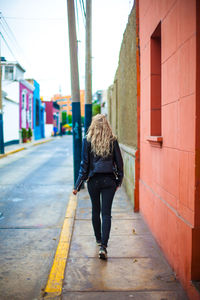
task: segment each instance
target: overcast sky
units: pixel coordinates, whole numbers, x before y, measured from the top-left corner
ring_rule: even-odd
[[[67,16],[67,0],[0,0],[0,10],[7,23],[1,19],[1,31],[3,35],[1,38],[1,56],[5,56],[6,60],[17,60],[26,71],[25,78],[33,78],[40,83],[41,95],[45,98],[49,98],[60,91],[64,95],[71,95],[69,52]],[[133,0],[92,0],[92,62],[93,82],[92,87],[93,93],[99,89],[106,89],[113,81],[118,62],[120,47],[126,25],[128,20],[128,16],[133,6]],[[75,0],[78,6],[77,38],[79,41],[79,68],[80,88],[84,90],[84,79],[85,41],[85,29],[82,15],[80,5],[81,0]],[[9,31],[8,25],[14,34]]]

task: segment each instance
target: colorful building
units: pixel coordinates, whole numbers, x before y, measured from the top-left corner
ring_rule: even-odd
[[[54,135],[55,131],[57,134],[60,130],[60,107],[56,102],[50,101],[44,101],[45,105],[46,119],[45,129],[45,133],[46,137],[48,137]]]
[[[53,96],[51,100],[56,102],[60,107],[60,112],[64,111],[67,112],[67,115],[72,115],[72,100],[71,96],[63,96],[59,94]],[[80,101],[81,111],[81,115],[83,118],[85,111],[85,92],[84,90],[80,90]]]
[[[36,80],[32,79],[27,79],[28,82],[34,86],[33,99],[33,121],[34,135],[34,139],[36,140],[41,139],[45,137],[45,104],[43,103],[42,102],[40,98],[40,86],[38,82]]]
[[[21,131],[22,128],[28,129],[29,128],[33,129],[33,96],[34,86],[25,80],[20,80],[19,85],[19,94],[20,92],[19,107],[20,114],[19,118],[20,126],[19,125]]]
[[[149,1],[141,0],[139,4],[140,72],[141,99],[140,104],[141,135],[140,150],[140,186],[139,190],[140,196],[139,200],[140,210],[165,254],[189,295],[191,299],[200,299],[197,294],[192,281],[200,281],[200,200],[199,196],[200,190],[199,182],[200,178],[200,141],[199,137],[200,123],[200,26],[200,4],[199,0]]]
[[[51,100],[56,102],[60,107],[60,113],[65,112],[68,114],[66,115],[72,115],[72,101],[71,96],[63,96],[59,94],[55,95],[53,95],[55,96],[51,98]]]
[[[5,146],[13,144],[17,144],[20,142],[19,127],[19,103],[15,101],[12,98],[11,100],[3,90],[2,93],[3,113],[3,126],[4,142],[4,146]]]
[[[85,115],[85,90],[80,90],[80,103],[81,113],[81,117],[84,117]]]
[[[139,211],[144,218],[160,247],[168,260],[191,300],[200,299],[200,187],[200,140],[199,136],[200,124],[200,0],[136,0],[125,31],[120,52],[119,63],[113,83],[108,92],[108,116],[114,131],[118,136],[124,159],[125,172],[124,185],[133,203],[135,211]]]
[[[24,79],[24,75],[25,71],[18,62],[12,62],[8,61],[7,62],[5,58],[1,58],[2,78],[2,88],[6,95],[4,103],[4,109],[5,113],[4,120],[4,139],[6,144],[17,143],[21,140],[21,129],[23,128],[27,129],[29,128],[33,129],[33,95],[34,87],[28,82]]]

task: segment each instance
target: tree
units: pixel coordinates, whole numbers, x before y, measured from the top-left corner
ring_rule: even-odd
[[[72,115],[68,115],[68,124],[71,123],[72,123]]]
[[[100,104],[93,104],[92,107],[92,116],[96,116],[95,115],[100,113],[101,112],[101,108]]]
[[[81,116],[81,123],[83,127],[84,125],[84,118],[85,120],[84,116]]]
[[[63,111],[62,114],[62,123],[63,125],[67,123],[67,112]]]

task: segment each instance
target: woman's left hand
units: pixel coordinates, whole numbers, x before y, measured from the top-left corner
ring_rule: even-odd
[[[78,191],[74,189],[73,192],[74,195],[76,195]]]

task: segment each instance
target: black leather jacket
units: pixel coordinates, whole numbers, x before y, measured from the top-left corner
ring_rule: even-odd
[[[114,173],[117,177],[117,185],[120,186],[122,182],[123,178],[123,162],[119,145],[117,140],[114,141],[112,154],[105,158],[99,156],[95,156],[91,150],[91,143],[86,140],[88,139],[84,138],[83,140],[82,147],[82,158],[80,166],[79,175],[75,185],[74,189],[79,191],[81,186],[83,182],[91,177],[96,173],[104,173],[102,174],[109,173],[109,174]]]

